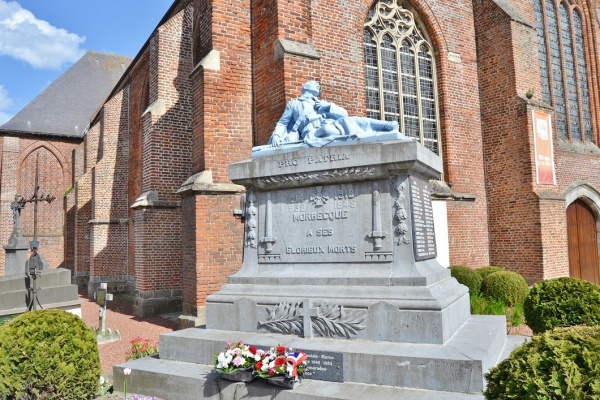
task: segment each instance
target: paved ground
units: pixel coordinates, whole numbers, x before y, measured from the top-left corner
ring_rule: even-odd
[[[106,329],[118,330],[121,335],[121,340],[98,345],[103,374],[108,381],[112,382],[112,365],[124,363],[131,350],[131,342],[136,336],[158,343],[160,334],[170,332],[177,328],[176,318],[178,314],[174,314],[144,318],[138,318],[133,315],[132,298],[115,296],[115,300],[108,302],[106,317]],[[98,314],[99,307],[94,300],[86,298],[86,291],[80,291],[79,297],[82,301],[82,318],[88,326],[99,327]],[[123,399],[123,393],[116,393],[103,396],[97,399]],[[122,392],[124,388],[115,388]]]

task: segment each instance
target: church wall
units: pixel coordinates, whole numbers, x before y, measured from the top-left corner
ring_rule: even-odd
[[[181,309],[182,285],[181,275],[182,261],[181,232],[181,201],[176,191],[191,173],[191,87],[188,77],[191,70],[191,21],[190,8],[178,12],[155,32],[148,45],[149,112],[142,115],[141,194],[155,193],[155,198],[145,205],[133,203],[134,213],[133,221],[135,272],[135,314],[142,316]]]
[[[48,195],[56,197],[51,203],[43,202],[38,203],[38,227],[37,235],[40,242],[40,252],[46,259],[50,268],[68,267],[64,251],[64,234],[63,218],[65,209],[64,194],[71,184],[71,152],[80,140],[75,139],[41,138],[34,135],[17,134],[1,136],[2,148],[1,165],[2,177],[0,187],[2,206],[0,217],[2,221],[0,239],[3,243],[7,243],[13,229],[13,219],[10,204],[14,199],[16,193],[28,199],[34,194],[36,162],[39,153],[39,171],[38,182],[44,198]],[[27,246],[33,238],[34,230],[34,203],[27,203],[21,214],[21,232]],[[4,274],[4,257],[0,257],[0,277]]]

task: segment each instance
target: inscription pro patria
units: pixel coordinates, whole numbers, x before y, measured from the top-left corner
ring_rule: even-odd
[[[265,242],[259,249],[259,255],[278,256],[267,259],[283,263],[322,262],[327,255],[335,255],[335,262],[365,262],[366,255],[375,252],[390,253],[393,242],[391,238],[383,241],[372,238],[373,224],[372,218],[376,218],[379,224],[383,224],[383,230],[391,231],[391,219],[381,217],[365,211],[373,208],[374,186],[381,201],[389,202],[389,196],[379,196],[381,192],[389,192],[389,182],[385,181],[377,184],[363,182],[359,183],[317,186],[281,191],[274,191],[259,198],[260,213],[265,217],[261,219],[260,232],[272,232],[267,236],[276,238],[267,246]],[[377,210],[382,209],[379,203]]]

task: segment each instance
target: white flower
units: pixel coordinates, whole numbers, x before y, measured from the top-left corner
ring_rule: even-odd
[[[254,360],[257,362],[261,360],[261,355],[257,354],[255,355],[254,356]]]
[[[124,368],[123,372],[124,376],[128,376],[130,375],[132,370],[130,369],[132,368]]]
[[[105,378],[102,376],[100,376],[100,385],[103,385],[105,382]]]
[[[261,368],[261,371],[266,372],[268,371],[269,367],[269,365],[265,363],[264,363]]]

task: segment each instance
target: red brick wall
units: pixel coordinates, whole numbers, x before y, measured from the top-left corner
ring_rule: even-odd
[[[127,275],[127,223],[129,203],[127,194],[129,149],[129,139],[128,128],[129,96],[128,87],[110,99],[103,107],[103,121],[100,133],[100,151],[93,171],[92,204],[92,219],[90,229],[90,250],[91,254],[90,271],[95,281],[105,277],[123,276]]]
[[[183,308],[184,314],[197,315],[198,306],[205,305],[206,296],[216,292],[226,281],[228,276],[236,272],[241,267],[243,250],[242,246],[244,225],[242,220],[232,216],[232,210],[240,207],[240,195],[216,195],[204,194],[206,195],[190,196],[184,198],[182,212],[187,216],[183,222],[183,245],[184,257],[183,280],[185,284],[183,290]]]
[[[526,100],[524,95],[530,88],[536,93],[541,93],[537,56],[536,32],[532,26],[512,20],[507,13],[491,1],[483,0],[475,3],[479,58],[480,82],[482,97],[482,117],[484,129],[484,147],[489,209],[491,263],[515,270],[531,281],[544,278],[546,269],[560,270],[567,259],[564,213],[557,188],[552,186],[541,186],[536,184],[531,113],[534,108],[544,110],[544,104]]]
[[[43,202],[38,202],[38,214],[37,235],[40,242],[40,253],[43,254],[51,268],[69,266],[65,260],[64,245],[65,230],[63,225],[64,207],[63,195],[71,185],[72,168],[71,163],[71,152],[80,140],[74,139],[64,139],[15,134],[3,136],[0,141],[2,145],[2,177],[0,189],[2,204],[1,216],[2,221],[0,239],[3,243],[7,243],[13,228],[13,219],[10,205],[17,193],[28,199],[33,196],[35,183],[36,160],[39,154],[39,166],[38,183],[41,190],[40,194],[44,197],[48,195],[56,197],[51,203]],[[27,203],[25,207],[21,212],[21,231],[26,245],[33,239],[34,229],[34,203]],[[0,276],[4,274],[4,257],[0,257]]]

